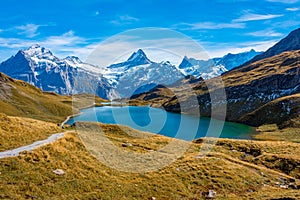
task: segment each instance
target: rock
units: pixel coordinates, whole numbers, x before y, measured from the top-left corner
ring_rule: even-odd
[[[122,143],[122,147],[131,147],[133,145],[130,143]]]
[[[61,169],[55,169],[57,170],[53,170],[53,174],[54,173],[57,175],[64,175],[65,173],[65,171]]]
[[[217,193],[213,190],[209,190],[208,194],[208,198],[215,198],[216,194]]]
[[[151,197],[150,200],[156,200],[156,198],[155,197]]]
[[[289,187],[286,185],[280,185],[280,188],[287,189]]]
[[[291,189],[297,189],[297,186],[293,183],[289,183],[288,188]]]
[[[284,183],[288,182],[287,181],[287,179],[283,177],[281,177],[278,179]]]
[[[264,176],[264,173],[262,172],[259,173],[263,176]]]
[[[297,181],[293,178],[289,178],[289,182],[295,183]]]

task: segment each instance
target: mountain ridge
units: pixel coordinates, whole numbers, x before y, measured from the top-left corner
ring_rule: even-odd
[[[255,57],[255,56],[260,54],[263,52],[256,52],[253,48],[249,51],[235,54],[229,53],[219,58],[213,58],[206,60],[198,60],[194,58],[188,58],[186,55],[181,62],[178,67],[184,75],[192,75],[198,78],[201,76],[202,78],[207,79],[213,78],[220,75],[241,65]]]
[[[268,50],[261,54],[256,56],[252,59],[244,64],[245,65],[261,60],[266,58],[274,56],[287,51],[299,50],[300,48],[300,28],[298,28],[289,33],[289,34],[278,42],[273,46],[268,49]]]
[[[50,50],[35,44],[25,50],[21,50],[15,55],[0,64],[0,71],[16,79],[25,81],[45,91],[53,92],[64,95],[83,93],[95,93],[100,96],[106,98],[108,94],[105,90],[109,87],[106,79],[98,72],[89,70],[95,66],[93,66],[82,62],[78,57],[70,56],[63,59],[60,59],[54,55]],[[86,85],[79,85],[76,81],[82,82],[86,82]]]

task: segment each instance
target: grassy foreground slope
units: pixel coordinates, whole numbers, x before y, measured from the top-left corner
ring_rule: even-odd
[[[299,174],[300,152],[299,144],[287,142],[273,142],[218,140],[210,153],[204,157],[198,157],[201,147],[213,145],[213,140],[198,140],[193,143],[183,156],[168,166],[160,170],[146,173],[128,173],[115,170],[101,163],[87,151],[76,133],[68,133],[65,137],[53,143],[31,152],[25,152],[18,157],[1,159],[0,168],[0,199],[132,199],[172,199],[206,199],[209,190],[215,190],[217,199],[279,199],[283,197],[296,200],[300,198],[299,181]],[[157,135],[144,138],[145,134],[126,127],[121,128],[132,134],[128,135],[115,125],[100,125],[106,136],[117,146],[125,151],[144,152],[155,151],[171,141],[172,139]],[[64,175],[56,175],[52,171],[59,168],[65,171]],[[281,157],[275,162],[271,159],[275,156]],[[131,146],[122,146],[124,142],[133,144]],[[165,152],[166,157],[172,152]],[[133,134],[142,137],[132,137]],[[89,123],[84,125],[88,127]]]
[[[53,123],[45,122],[28,118],[12,117],[8,116],[4,114],[0,113],[0,152],[3,151],[13,149],[19,147],[23,145],[28,145],[38,140],[41,140],[46,138],[54,133],[57,133],[63,131],[60,127]]]

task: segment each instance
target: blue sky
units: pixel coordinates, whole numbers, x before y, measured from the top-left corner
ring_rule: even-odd
[[[26,48],[32,44],[38,43],[50,49],[58,56],[76,55],[84,60],[96,48],[99,43],[114,35],[130,29],[149,27],[156,27],[165,28],[180,32],[198,42],[208,53],[210,57],[221,56],[229,52],[236,53],[252,49],[265,50],[293,30],[300,27],[300,0],[207,0],[179,0],[144,0],[136,1],[114,0],[88,0],[84,1],[78,0],[28,1],[10,0],[9,3],[2,3],[0,10],[0,60],[2,61],[14,54],[20,49]],[[130,46],[125,36],[119,45],[113,44],[112,46],[106,45],[106,53],[112,53],[119,46],[128,45],[127,50],[133,47],[132,51],[136,50],[137,45]],[[188,44],[184,55],[197,57],[194,51],[189,52]],[[165,43],[167,35],[162,36],[164,42],[160,42],[162,49]],[[174,44],[172,48],[176,48],[176,39],[167,41]],[[161,59],[152,54],[153,59]]]

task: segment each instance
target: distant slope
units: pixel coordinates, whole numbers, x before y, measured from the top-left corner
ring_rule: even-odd
[[[274,56],[287,51],[300,50],[300,28],[298,28],[290,33],[289,35],[281,40],[272,47],[270,48],[265,52],[261,54],[256,56],[248,62],[246,64],[252,63],[260,60]]]
[[[216,58],[214,59],[217,64],[219,65],[223,65],[227,70],[231,70],[245,63],[254,58],[254,57],[259,55],[263,53],[264,52],[258,52],[253,49],[249,50],[251,51],[245,52],[244,52],[236,54],[229,53],[221,58]]]
[[[300,119],[300,95],[299,93],[297,94],[291,95],[276,99],[270,102],[269,102],[250,113],[242,117],[242,121],[245,121],[246,123],[265,124],[271,124],[275,123],[280,124],[285,126],[287,125],[294,126],[299,125]],[[261,116],[266,116],[264,117]]]
[[[67,116],[72,114],[72,98],[69,96],[61,96],[54,93],[46,93],[23,81],[19,81],[11,78],[7,76],[0,72],[0,113],[4,113],[11,116],[27,117],[30,118],[53,122],[62,122],[65,118]]]

